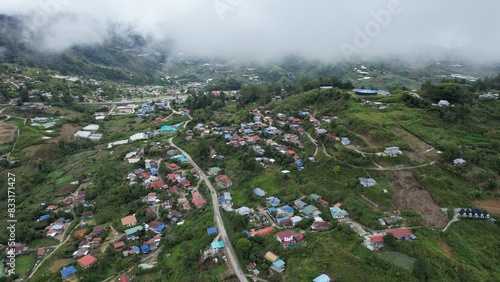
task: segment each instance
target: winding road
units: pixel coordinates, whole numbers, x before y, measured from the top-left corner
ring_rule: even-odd
[[[201,178],[205,183],[209,189],[210,189],[214,212],[214,220],[217,226],[220,235],[224,243],[226,252],[228,259],[230,265],[233,271],[240,281],[248,281],[245,275],[239,266],[237,258],[233,247],[230,241],[228,236],[221,216],[220,211],[219,203],[216,190],[213,186],[204,172],[193,160],[189,154],[175,144],[173,142],[171,137],[169,140],[170,145],[178,150],[183,154],[191,165],[198,171]]]

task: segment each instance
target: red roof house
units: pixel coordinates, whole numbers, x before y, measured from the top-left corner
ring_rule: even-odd
[[[251,230],[250,234],[251,236],[252,237],[257,236],[255,235],[264,236],[270,234],[274,232],[274,228],[272,227],[267,227],[262,229],[256,230]]]
[[[40,247],[37,252],[37,256],[40,257],[44,255],[45,254],[45,250],[44,247]]]
[[[197,209],[201,208],[205,205],[206,201],[204,199],[200,198],[194,198],[192,199],[193,205],[194,203]]]
[[[285,230],[287,231],[283,231],[276,234],[277,238],[277,239],[280,243],[284,245],[288,245],[290,242],[294,241],[295,234],[291,231],[289,230]]]
[[[328,204],[328,201],[325,200],[321,198],[321,200],[320,198],[317,202],[322,205],[324,206],[328,206],[329,202]]]
[[[163,180],[159,180],[157,181],[152,182],[149,184],[149,188],[154,188],[158,189],[167,188],[167,186]]]
[[[181,169],[181,167],[174,163],[171,163],[167,165],[168,169],[171,171],[176,171]]]
[[[215,177],[216,182],[221,186],[225,188],[227,188],[231,187],[233,183],[231,179],[225,175],[224,174],[220,174]]]
[[[405,229],[402,228],[398,229],[390,229],[386,230],[386,233],[390,233],[393,234],[396,239],[401,240],[406,240],[411,239],[414,237],[415,237],[409,229]]]
[[[93,264],[97,262],[97,258],[89,254],[77,260],[77,262],[82,268],[86,268]]]
[[[115,249],[117,249],[121,248],[125,246],[125,243],[123,241],[119,241],[121,242],[118,242],[113,245]]]

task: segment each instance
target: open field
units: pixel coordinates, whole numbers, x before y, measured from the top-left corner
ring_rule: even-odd
[[[49,271],[54,272],[58,271],[60,269],[66,265],[69,259],[61,259],[54,261],[54,262],[50,268],[49,267]]]
[[[409,270],[413,270],[413,265],[416,260],[417,259],[408,256],[404,254],[396,252],[384,252],[380,254],[380,258],[381,258],[387,261],[405,268]]]
[[[45,112],[49,114],[56,115],[61,115],[65,117],[66,118],[72,118],[81,116],[82,114],[76,111],[70,109],[58,107],[52,107],[45,109]]]
[[[474,201],[474,205],[482,209],[486,209],[490,214],[495,215],[500,215],[500,199],[496,198],[494,199],[490,199]]]
[[[36,258],[34,257],[36,256],[25,255],[16,258],[16,272],[18,272],[21,276],[25,275],[28,271],[32,269],[35,263]]]

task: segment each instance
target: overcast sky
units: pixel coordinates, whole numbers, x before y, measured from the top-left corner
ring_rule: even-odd
[[[465,0],[361,0],[357,1],[318,0],[312,1],[282,0],[114,0],[0,0],[0,14],[24,16],[28,28],[43,38],[41,47],[53,50],[62,50],[76,44],[92,44],[102,42],[108,34],[110,25],[126,30],[130,28],[155,40],[173,39],[176,52],[193,53],[204,55],[240,55],[252,58],[275,58],[292,53],[325,60],[351,58],[355,56],[366,57],[416,54],[426,50],[441,50],[445,54],[455,53],[471,58],[500,60],[500,54],[497,50],[500,43],[500,0],[469,1]]]

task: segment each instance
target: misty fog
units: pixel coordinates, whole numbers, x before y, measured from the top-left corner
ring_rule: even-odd
[[[122,32],[135,32],[153,41],[173,40],[175,52],[212,56],[237,56],[256,59],[268,59],[293,54],[324,60],[341,60],[353,58],[367,58],[401,56],[431,56],[436,58],[453,55],[470,60],[500,60],[500,55],[496,47],[500,42],[500,18],[496,15],[500,8],[500,2],[495,0],[471,1],[438,1],[384,0],[340,1],[324,0],[313,1],[281,0],[272,1],[258,0],[198,0],[184,1],[134,0],[114,1],[90,0],[73,2],[68,0],[2,0],[0,4],[0,14],[22,17],[26,33],[38,42],[41,50],[60,51],[75,45],[100,44],[109,36],[111,30]]]

